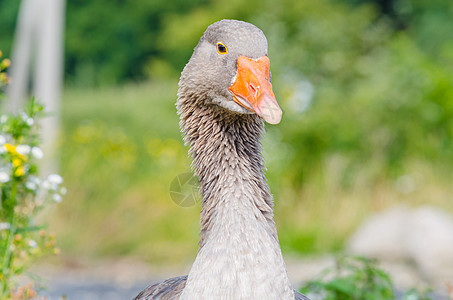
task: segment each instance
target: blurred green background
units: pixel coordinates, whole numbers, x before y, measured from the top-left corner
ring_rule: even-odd
[[[93,258],[119,256],[133,257],[153,263],[184,263],[193,259],[197,249],[200,204],[190,208],[179,208],[169,197],[169,186],[174,177],[190,170],[190,161],[180,135],[175,106],[178,77],[203,32],[209,24],[224,18],[247,20],[263,30],[268,38],[274,91],[284,112],[283,120],[279,126],[269,126],[263,142],[268,171],[267,177],[276,201],[276,219],[282,248],[285,253],[313,254],[341,251],[345,240],[367,215],[398,203],[414,206],[429,203],[453,212],[453,0],[336,0],[229,1],[209,0],[180,0],[92,1],[68,0],[65,36],[65,84],[59,161],[68,191],[63,203],[48,213],[51,230],[56,232],[63,255]],[[8,58],[10,53],[19,2],[15,0],[0,0],[0,47]]]

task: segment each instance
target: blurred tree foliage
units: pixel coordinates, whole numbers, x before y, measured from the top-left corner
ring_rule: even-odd
[[[451,38],[453,27],[451,1],[439,0],[432,1],[418,0],[361,0],[321,1],[314,3],[308,1],[286,0],[277,2],[253,0],[244,5],[242,1],[196,0],[185,1],[181,0],[168,1],[162,0],[135,0],[133,4],[126,1],[114,1],[100,0],[96,1],[70,0],[67,4],[66,53],[66,77],[76,84],[87,85],[111,84],[128,80],[142,79],[154,71],[159,71],[166,76],[177,75],[189,56],[192,49],[203,30],[211,23],[222,18],[234,18],[252,21],[267,18],[269,22],[263,21],[259,25],[266,29],[280,24],[288,35],[298,35],[300,41],[304,41],[304,48],[308,47],[305,38],[296,26],[300,24],[309,24],[316,27],[320,21],[341,36],[349,34],[356,21],[366,26],[370,26],[385,19],[389,22],[389,32],[394,33],[402,29],[425,51],[432,55],[437,55]],[[0,0],[0,26],[2,30],[0,37],[0,45],[9,56],[20,0]],[[359,16],[364,6],[374,12]],[[345,19],[341,27],[333,27],[339,25],[337,19]],[[363,26],[355,29],[357,33],[364,30]],[[360,43],[348,46],[353,48],[360,47]],[[348,16],[351,10],[354,17]],[[334,13],[336,19],[331,19]]]
[[[147,60],[162,53],[161,45],[158,41],[163,32],[165,19],[168,14],[191,11],[195,8],[208,2],[204,0],[174,0],[170,1],[162,0],[136,0],[132,3],[127,1],[119,1],[99,0],[95,1],[77,0],[68,0],[66,6],[65,57],[65,78],[76,85],[85,86],[112,84],[128,80],[144,79]],[[0,44],[6,55],[10,55],[12,42],[20,1],[14,0],[0,0]]]
[[[257,18],[257,22],[269,36],[270,44],[275,82],[286,95],[281,95],[287,107],[283,124],[277,129],[282,131],[282,140],[289,152],[279,164],[296,185],[304,183],[309,175],[313,176],[315,169],[323,168],[327,158],[336,157],[336,163],[341,169],[343,184],[348,186],[359,170],[368,170],[363,179],[369,183],[380,178],[393,178],[402,175],[404,164],[412,160],[427,160],[431,163],[452,164],[453,112],[452,40],[448,24],[426,34],[421,15],[440,9],[436,4],[431,6],[421,1],[406,2],[406,14],[418,9],[427,11],[414,14],[405,31],[396,30],[389,17],[379,15],[377,9],[371,5],[364,5],[353,8],[339,4],[334,5],[328,1],[302,1],[298,2],[288,1],[269,6],[270,13]],[[453,3],[445,2],[439,18],[445,21],[444,14],[452,15]],[[428,41],[437,41],[433,48]]]

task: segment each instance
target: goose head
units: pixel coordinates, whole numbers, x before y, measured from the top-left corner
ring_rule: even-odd
[[[215,105],[233,114],[256,114],[270,124],[277,124],[281,121],[282,112],[275,98],[272,88],[266,37],[260,29],[249,23],[233,20],[223,20],[210,25],[204,33],[195,49],[193,54],[181,75],[179,97],[189,95],[188,98],[203,102],[196,105]]]

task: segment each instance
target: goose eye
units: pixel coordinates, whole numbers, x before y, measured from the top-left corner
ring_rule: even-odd
[[[218,44],[217,42],[217,50],[219,54],[225,54],[227,53],[227,49],[226,47],[223,43],[219,42]]]

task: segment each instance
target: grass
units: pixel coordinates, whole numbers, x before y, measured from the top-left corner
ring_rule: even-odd
[[[64,201],[51,215],[51,228],[56,232],[62,252],[68,256],[133,256],[157,264],[171,262],[177,264],[192,260],[197,250],[200,205],[188,208],[182,208],[173,203],[169,195],[169,183],[178,175],[190,170],[190,162],[180,134],[175,106],[177,81],[135,84],[94,90],[68,89],[64,93],[63,112],[63,125],[60,149],[61,172],[66,181],[68,193]],[[446,176],[437,172],[435,167],[415,161],[404,171],[408,174],[414,174],[416,185],[414,190],[406,194],[401,192],[395,181],[384,177],[381,181],[371,183],[367,180],[369,173],[373,171],[373,162],[364,162],[363,168],[346,189],[340,182],[345,171],[341,166],[341,158],[332,154],[301,188],[294,188],[285,177],[285,157],[279,144],[278,132],[270,129],[264,141],[265,158],[268,162],[268,179],[276,200],[276,220],[283,252],[310,253],[323,253],[341,250],[346,238],[370,212],[381,210],[396,203],[412,205],[432,203],[453,212],[453,205],[448,200],[452,193],[451,174]]]

